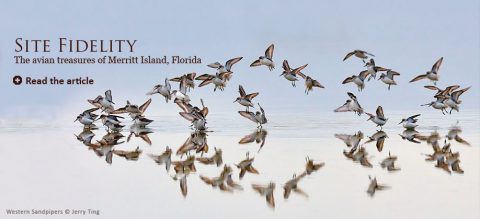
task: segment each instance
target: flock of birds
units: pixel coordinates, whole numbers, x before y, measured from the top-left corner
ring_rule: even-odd
[[[146,95],[160,94],[168,104],[172,100],[180,109],[179,115],[190,122],[193,131],[175,153],[181,160],[172,161],[173,151],[168,145],[164,152],[158,155],[149,155],[157,164],[164,165],[168,173],[172,165],[175,173],[172,178],[179,181],[182,195],[187,196],[187,176],[196,171],[195,162],[220,167],[223,163],[221,148],[216,148],[210,157],[204,156],[209,150],[207,139],[207,117],[210,111],[205,105],[203,99],[200,99],[201,106],[192,105],[188,92],[195,88],[195,81],[201,81],[198,87],[213,85],[215,90],[223,91],[233,76],[232,66],[244,58],[238,57],[229,60],[224,64],[217,62],[207,65],[216,70],[216,74],[203,74],[189,73],[170,79],[166,78],[163,84],[156,85]],[[151,98],[139,106],[127,101],[125,106],[115,109],[111,90],[107,90],[104,94],[88,101],[95,108],[88,109],[79,114],[75,120],[84,125],[83,131],[76,138],[91,149],[100,157],[104,157],[110,165],[114,154],[129,160],[137,160],[143,151],[138,147],[132,151],[116,150],[114,146],[125,142],[120,139],[126,137],[121,133],[125,128],[126,115],[132,119],[127,142],[133,137],[138,137],[150,145],[153,144],[148,136],[153,130],[147,127],[154,121],[147,118],[145,113],[152,102]],[[352,135],[335,134],[351,149],[343,152],[346,157],[366,167],[372,167],[364,145],[375,141],[378,151],[382,151],[384,141],[389,136],[381,129],[388,122],[382,106],[378,106],[375,113],[367,113],[361,106],[357,97],[352,92],[347,92],[349,99],[334,112],[353,112],[359,116],[366,114],[369,120],[381,128],[361,144],[364,134],[360,131]],[[433,133],[429,136],[420,135],[416,130],[419,114],[400,120],[405,130],[400,136],[406,140],[417,143],[425,141],[432,146],[434,153],[426,156],[428,161],[436,161],[436,166],[449,172],[464,173],[459,164],[459,153],[451,151],[449,140],[455,140],[464,144],[469,144],[458,135],[461,131],[459,127],[450,130],[446,137],[444,147],[439,147],[440,135]],[[242,138],[238,143],[243,144],[255,142],[262,148],[268,132],[261,127],[268,122],[266,114],[260,103],[254,104],[254,98],[258,96],[259,92],[247,93],[243,86],[239,85],[239,95],[233,102],[241,105],[245,110],[238,111],[239,115],[257,124],[257,130]],[[410,82],[426,79],[432,80],[433,84],[424,87],[438,92],[433,97],[437,99],[426,105],[441,110],[443,114],[459,111],[460,97],[469,87],[461,89],[457,84],[442,89],[435,86],[439,78],[437,74],[444,58],[440,58],[433,66],[431,70],[414,78]],[[396,71],[376,65],[373,54],[360,50],[354,50],[346,55],[343,61],[355,56],[362,60],[366,69],[345,79],[342,84],[354,83],[360,92],[365,88],[366,82],[377,77],[376,73],[381,73],[378,79],[387,85],[389,91],[392,85],[398,85],[393,77],[401,75]],[[234,169],[225,163],[218,176],[212,177],[200,175],[202,181],[223,191],[231,192],[244,189],[233,177]],[[283,69],[281,75],[295,87],[299,78],[304,79],[306,95],[315,88],[325,88],[318,81],[302,72],[308,64],[294,68],[290,67],[288,61],[284,60],[282,65]],[[287,199],[292,191],[307,196],[298,186],[299,181],[326,165],[322,162],[315,162],[307,157],[305,168],[299,175],[294,174],[292,179],[283,184],[284,198]],[[265,198],[270,207],[275,207],[274,195],[275,183],[271,182],[263,185],[252,183],[252,188]],[[266,66],[271,72],[276,68],[273,60],[274,44],[266,49],[265,54],[250,64],[251,67]],[[246,173],[259,174],[258,170],[253,166],[254,158],[247,153],[246,158],[235,165],[239,171],[238,180],[242,179]],[[391,172],[401,170],[395,164],[398,158],[390,154],[379,165]],[[376,177],[370,177],[367,193],[373,196],[376,191],[388,187],[377,183]],[[108,133],[99,140],[92,142],[95,135],[92,131],[98,129],[95,121],[100,121]],[[172,90],[171,82],[179,83],[179,90]],[[257,106],[258,110],[254,112],[249,110]],[[200,157],[195,157],[195,153],[200,153]],[[101,110],[101,115],[94,114]]]

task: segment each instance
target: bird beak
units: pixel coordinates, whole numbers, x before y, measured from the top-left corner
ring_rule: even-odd
[[[74,121],[74,122],[78,121],[78,116]]]
[[[400,124],[404,121],[402,121],[397,124]]]

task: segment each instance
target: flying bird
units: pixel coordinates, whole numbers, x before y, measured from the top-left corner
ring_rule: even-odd
[[[439,79],[438,72],[441,65],[443,61],[443,57],[441,57],[432,67],[430,71],[428,71],[424,74],[418,76],[411,80],[410,83],[413,82],[424,79],[428,79],[432,81],[435,86],[436,84],[436,83]]]
[[[252,67],[264,65],[268,67],[271,72],[275,67],[273,60],[274,44],[271,44],[266,50],[264,56],[261,56],[250,65],[250,67]]]

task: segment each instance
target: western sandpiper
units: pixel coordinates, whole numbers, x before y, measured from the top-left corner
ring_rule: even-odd
[[[443,57],[442,57],[433,65],[431,70],[426,72],[427,73],[418,76],[411,80],[410,83],[413,82],[426,78],[432,81],[435,86],[436,83],[439,79],[438,72],[441,65],[443,61]]]
[[[376,115],[370,114],[371,113],[366,113],[369,117],[370,118],[366,121],[370,120],[382,128],[386,123],[388,119],[384,116],[383,108],[380,106],[378,106],[376,111]]]
[[[323,162],[318,163],[314,163],[314,161],[307,156],[306,159],[305,172],[308,176],[309,175],[312,173],[317,171],[325,165],[325,163]]]
[[[114,109],[113,104],[114,104],[111,90],[107,90],[105,93],[105,96],[100,96],[102,95],[97,96],[96,98],[92,100],[89,100],[87,101],[96,107],[100,108],[107,113],[109,113],[113,111]]]
[[[435,109],[441,110],[442,114],[446,115],[445,114],[446,111],[447,113],[447,109],[448,107],[445,103],[446,98],[442,96],[438,96],[437,95],[436,100],[426,104],[422,104],[421,106],[427,106],[431,107]]]
[[[371,197],[373,197],[376,191],[383,190],[389,188],[388,186],[379,184],[378,185],[376,177],[373,178],[370,176],[369,175],[370,183],[368,187],[367,192]]]
[[[261,195],[266,197],[266,200],[269,206],[273,208],[275,207],[274,194],[275,187],[275,183],[273,182],[271,182],[267,185],[252,184],[252,188]]]
[[[411,116],[405,119],[404,117],[399,124],[402,124],[404,128],[409,129],[413,129],[417,127],[418,126],[417,121],[419,120],[415,118],[419,116],[422,114],[418,114]]]
[[[94,126],[94,122],[97,118],[99,116],[93,113],[94,112],[100,108],[93,108],[84,111],[76,117],[75,121],[74,122],[78,121],[86,127],[90,127]]]
[[[308,194],[307,194],[302,190],[298,187],[298,184],[301,179],[307,175],[305,172],[296,177],[296,174],[293,175],[292,179],[288,180],[284,185],[283,187],[284,189],[284,198],[287,199],[288,199],[290,195],[292,190],[298,194],[302,195],[303,196],[308,197]]]
[[[169,99],[170,101],[172,96],[171,91],[171,86],[168,80],[168,78],[165,78],[165,84],[163,85],[155,85],[153,89],[149,92],[148,91],[147,95],[152,95],[158,93],[163,96],[165,97],[165,101],[168,103]]]
[[[132,151],[118,150],[113,149],[113,154],[117,155],[118,156],[123,157],[127,160],[137,161],[142,152],[142,151],[137,145],[137,147],[136,149]]]
[[[313,90],[314,87],[322,88],[326,88],[316,80],[310,77],[311,76],[306,76],[304,77],[305,81],[305,85],[306,87],[305,92],[308,96],[309,91]]]
[[[170,79],[170,81],[176,82],[180,82],[179,89],[183,94],[185,94],[191,89],[194,89],[195,86],[194,81],[196,74],[197,73],[193,72],[191,73],[185,74],[181,76]]]
[[[394,79],[394,76],[398,76],[401,74],[397,72],[392,70],[388,70],[385,75],[385,73],[383,73],[381,74],[379,80],[380,80],[386,84],[388,85],[388,90],[390,90],[391,85],[397,85],[397,84]]]
[[[237,143],[241,144],[245,144],[255,142],[258,144],[260,144],[260,146],[259,150],[264,146],[268,132],[266,130],[262,129],[258,129],[253,132],[252,133],[245,136]]]
[[[232,72],[231,69],[234,64],[240,61],[243,57],[238,57],[228,60],[223,66],[221,63],[217,62],[210,64],[207,66],[216,69],[220,73],[228,72]]]
[[[268,67],[271,72],[275,67],[273,60],[274,44],[271,44],[266,50],[264,56],[261,56],[250,65],[250,67],[259,66],[264,65]]]
[[[376,143],[376,147],[379,152],[381,152],[383,149],[384,143],[386,138],[388,138],[388,135],[383,131],[377,131],[377,132],[372,135],[373,136],[367,137],[370,139],[366,141],[365,144],[375,141]]]
[[[208,165],[213,164],[217,165],[215,166],[219,166],[223,163],[222,154],[223,154],[221,149],[219,148],[214,148],[215,152],[211,157],[202,157],[196,158],[200,163]]]
[[[360,58],[365,64],[365,60],[369,58],[367,57],[370,56],[374,57],[374,55],[365,51],[361,50],[357,50],[359,49],[355,50],[351,52],[350,52],[344,57],[343,61],[344,61],[353,55],[356,57]]]
[[[397,171],[401,169],[397,167],[396,168],[395,163],[397,160],[398,159],[397,156],[392,156],[390,152],[389,151],[389,156],[383,160],[380,164],[382,168],[387,168],[388,171]]]
[[[130,126],[130,133],[128,137],[127,138],[127,142],[129,142],[133,136],[140,138],[149,145],[152,145],[152,142],[148,135],[154,132],[150,129],[137,123]]]
[[[341,83],[344,84],[352,82],[357,86],[358,90],[358,91],[362,91],[365,87],[365,83],[364,81],[365,79],[369,74],[368,70],[363,70],[365,71],[360,72],[358,76],[357,75],[353,75],[349,77],[348,77]]]
[[[153,160],[158,164],[160,165],[165,164],[165,166],[167,173],[170,169],[171,163],[172,162],[171,160],[172,150],[167,146],[165,151],[161,154],[159,155],[149,154],[149,157]]]
[[[252,99],[256,97],[259,93],[258,92],[247,94],[244,89],[242,85],[239,85],[239,89],[240,97],[237,97],[235,101],[233,102],[237,102],[242,105],[246,107],[246,111],[248,112],[249,107],[254,107],[254,104],[252,103]]]
[[[258,124],[258,128],[261,128],[263,124],[266,124],[267,122],[266,114],[265,113],[263,109],[260,105],[259,103],[258,103],[260,110],[255,113],[246,111],[238,111],[240,115]]]
[[[451,114],[453,109],[454,110],[458,112],[459,112],[459,105],[463,102],[459,99],[462,94],[470,89],[470,87],[469,87],[456,91],[452,92],[451,95],[447,96],[448,98],[444,101],[445,105],[451,108],[449,113]]]
[[[284,70],[280,76],[284,76],[285,79],[292,82],[292,86],[295,87],[295,81],[297,81],[298,80],[297,75],[301,76],[303,78],[307,77],[301,72],[308,64],[306,64],[297,68],[293,69],[291,69],[289,65],[287,60],[284,60],[283,64],[283,68]]]
[[[352,111],[356,113],[356,114],[360,116],[364,111],[360,104],[359,103],[356,96],[352,93],[348,92],[347,93],[350,98],[350,99],[346,101],[347,102],[333,111],[336,112],[348,112]]]
[[[371,60],[365,64],[365,68],[366,66],[370,76],[368,79],[369,82],[371,78],[376,78],[376,73],[382,71],[386,71],[390,70],[382,67],[380,67],[375,65],[375,62],[373,58]]]
[[[347,147],[351,147],[353,146],[355,148],[359,145],[360,141],[364,138],[364,134],[360,131],[358,131],[358,132],[352,135],[346,134],[335,134],[335,137],[341,140],[345,143]]]
[[[253,164],[254,159],[253,157],[251,158],[250,159],[249,154],[247,151],[246,157],[247,158],[243,160],[238,164],[236,164],[237,168],[238,168],[240,169],[239,178],[242,179],[247,171],[248,172],[255,174],[259,174],[258,170],[255,169],[252,164]]]
[[[202,81],[199,86],[200,87],[202,87],[211,83],[212,83],[215,85],[214,90],[215,92],[218,87],[222,92],[227,84],[227,82],[230,78],[233,72],[224,72],[222,73],[216,73],[215,75],[205,74],[199,76],[194,79],[199,80],[201,80]]]

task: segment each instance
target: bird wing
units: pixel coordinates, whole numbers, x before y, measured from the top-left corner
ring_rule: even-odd
[[[170,91],[171,90],[171,86],[169,82],[168,78],[165,78],[165,84],[166,88]]]
[[[361,50],[360,51],[362,52],[370,56],[371,56],[375,57],[376,56],[368,52]]]
[[[377,71],[389,71],[389,69],[378,66],[376,66],[373,68]]]
[[[84,114],[88,114],[93,112],[99,109],[100,108],[93,108],[86,110],[82,113]]]
[[[212,79],[208,79],[204,80],[201,84],[200,82],[199,87],[202,87],[211,83],[212,83]]]
[[[365,156],[360,159],[360,164],[363,166],[368,167],[372,167],[372,165]]]
[[[258,170],[251,165],[249,165],[246,169],[246,171],[251,172],[249,173],[259,174]]]
[[[264,109],[261,107],[259,103],[258,103],[261,113],[265,115]]]
[[[470,145],[470,143],[465,140],[458,135],[457,136],[456,134],[455,139],[457,142],[467,145]]]
[[[250,100],[251,100],[256,97],[259,93],[257,92],[253,93],[252,93],[245,96],[245,98],[249,99]]]
[[[105,93],[105,97],[109,102],[113,102],[113,100],[111,90],[107,90]]]
[[[431,85],[426,85],[428,86],[424,86],[424,88],[428,88],[427,89],[440,91],[441,89],[435,86]]]
[[[190,108],[185,102],[181,100],[178,100],[174,102],[184,111],[184,112],[189,113],[190,111],[191,106]]]
[[[184,112],[179,112],[180,115],[187,120],[191,122],[192,122],[196,119],[195,118],[192,114]]]
[[[186,78],[191,79],[189,80],[194,80],[196,75],[196,73],[195,72],[191,72],[193,73],[186,74]]]
[[[346,103],[334,110],[334,112],[346,112],[350,111],[348,107],[348,102]]]
[[[270,59],[274,58],[273,57],[274,48],[274,44],[272,44],[266,49],[265,54],[265,56]]]
[[[186,176],[183,176],[180,180],[180,186],[182,194],[185,197],[186,196],[188,191],[187,186],[187,181]]]
[[[306,64],[304,65],[299,67],[292,70],[293,73],[297,75],[299,75],[304,78],[307,77],[302,73],[301,72],[304,68],[308,66],[308,64]]]
[[[239,85],[239,92],[241,97],[245,97],[246,95],[246,93],[242,85]]]
[[[292,188],[290,187],[284,187],[284,198],[287,199],[288,199],[291,193]]]
[[[406,119],[408,120],[413,120],[417,117],[421,115],[422,114],[418,114],[411,116]]]
[[[256,59],[258,60],[255,60],[252,64],[251,62],[250,67],[260,66],[261,64],[260,60]]]
[[[308,197],[308,194],[301,189],[297,187],[293,189],[293,191],[300,195],[305,196],[303,197]]]
[[[119,108],[109,113],[112,114],[120,114],[127,113],[126,108],[127,107],[121,107],[123,108]]]
[[[220,73],[219,76],[222,80],[230,80],[231,76],[232,78],[232,73],[234,72],[222,72],[224,73]]]
[[[142,115],[149,106],[152,101],[152,100],[150,97],[146,102],[139,107],[139,111],[140,111]]]
[[[181,77],[176,77],[169,80],[175,82],[180,82],[182,80],[183,76],[179,76]]]
[[[152,145],[152,141],[151,140],[148,136],[149,135],[142,135],[139,137],[149,145]]]
[[[392,78],[392,80],[394,76],[398,76],[401,74],[395,71],[390,70],[388,71],[387,72],[387,76],[388,78]]]
[[[452,86],[448,86],[445,90],[447,90],[448,93],[450,93],[459,88],[461,86],[457,85],[450,85]]]
[[[244,144],[253,142],[256,138],[257,132],[254,132],[245,136],[241,139],[240,138],[239,144]]]
[[[356,96],[352,93],[351,92],[347,92],[347,95],[353,100],[357,100]]]
[[[214,180],[208,177],[201,175],[200,176],[201,180],[205,182],[207,184],[212,185]]]
[[[253,112],[239,111],[238,112],[239,114],[244,117],[254,122],[258,122],[257,121],[255,117],[255,114]]]
[[[266,199],[267,203],[271,206],[270,207],[274,208],[275,206],[275,204],[273,192],[269,192],[266,197]]]
[[[369,75],[369,71],[367,70],[363,70],[365,71],[361,71],[359,74],[359,77],[363,79],[364,79]]]
[[[200,109],[200,114],[202,114],[204,118],[205,117],[208,115],[209,111],[208,107],[204,107],[204,109],[203,107],[201,111]]]
[[[469,87],[467,87],[467,88],[456,91],[451,94],[453,95],[451,95],[453,100],[458,101],[460,97],[460,95],[461,95],[465,92],[471,88]]]
[[[313,86],[315,87],[324,88],[324,86],[320,84],[317,80],[313,80]]]
[[[354,77],[352,75],[351,77],[348,77],[341,83],[344,84],[352,82]]]
[[[187,90],[187,84],[186,77],[182,77],[181,82],[180,80],[179,90],[181,93],[186,94]]]
[[[343,61],[344,61],[354,54],[356,52],[353,51],[349,53],[344,57]]]
[[[441,57],[432,67],[432,71],[434,72],[438,72],[439,69],[443,61],[443,57]]]
[[[206,66],[217,69],[218,68],[222,66],[221,63],[218,62],[212,63]]]
[[[158,89],[162,86],[160,85],[155,85],[152,90],[145,94],[148,95],[152,95],[156,93],[157,93]]]
[[[195,78],[195,80],[205,80],[212,79],[216,76],[208,74],[207,74],[203,74]]]
[[[284,60],[282,66],[284,70],[288,72],[292,70],[291,69],[289,65],[287,60]]]
[[[383,108],[380,106],[378,106],[376,112],[377,117],[381,118],[385,118],[384,115]]]
[[[410,83],[413,82],[423,79],[427,77],[426,74],[421,74],[423,75],[420,75],[411,80]]]
[[[225,66],[227,71],[230,71],[231,67],[236,63],[240,61],[243,57],[235,57],[237,58],[233,58],[231,59],[226,62],[226,66]]]
[[[380,152],[383,150],[384,143],[385,141],[385,137],[381,137],[383,138],[379,138],[376,143],[377,150]]]

